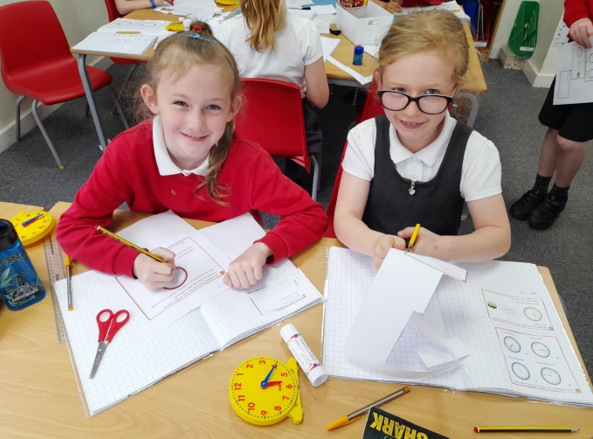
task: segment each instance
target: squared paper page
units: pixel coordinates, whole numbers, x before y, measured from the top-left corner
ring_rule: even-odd
[[[272,266],[264,266],[264,279],[255,286],[247,290],[240,290],[230,289],[220,294],[202,306],[201,311],[221,346],[224,348],[258,331],[270,326],[322,301],[323,297],[321,295],[309,280],[290,260],[286,259]],[[278,310],[262,314],[250,297],[250,292],[255,292],[262,288],[281,282],[291,277],[298,286],[303,297],[290,305]]]
[[[441,304],[448,337],[459,336],[470,349],[472,353],[463,364],[464,378],[460,388],[486,390],[574,404],[593,405],[593,394],[540,273],[535,265],[526,263],[493,261],[485,263],[461,264],[469,271],[468,280],[465,284],[444,278],[437,292]],[[547,358],[541,350],[548,349]],[[538,325],[539,322],[546,322],[547,326]]]
[[[355,364],[343,353],[342,348],[352,325],[377,272],[372,258],[344,248],[331,247],[328,252],[328,272],[326,284],[326,304],[324,320],[323,362],[329,375],[346,378],[376,380],[392,382],[404,382],[404,380],[376,372],[368,368]],[[408,323],[386,362],[390,366],[413,371],[426,372],[430,370],[424,364],[416,351],[417,346],[433,345],[420,336],[412,323]],[[434,299],[429,302],[424,314],[434,328],[441,333],[445,332],[439,304]],[[405,382],[419,382],[431,384],[434,376],[420,380],[405,380]]]
[[[468,271],[468,281],[464,283],[444,276],[424,315],[433,327],[448,338],[459,337],[472,353],[456,369],[444,371],[426,378],[405,381],[464,390],[476,390],[593,406],[593,397],[591,389],[537,268],[532,264],[493,261],[479,264],[459,264]],[[324,322],[323,362],[329,374],[338,377],[399,382],[403,381],[354,365],[341,351],[350,327],[376,272],[372,258],[344,249],[331,247],[329,251]],[[520,296],[527,294],[530,300],[539,300],[542,304],[542,319],[548,318],[554,331],[539,330],[507,324],[498,319],[491,319],[487,311],[488,301],[482,290]],[[420,337],[413,324],[409,323],[386,363],[408,370],[427,371],[416,351],[416,347],[431,344]],[[509,353],[504,341],[511,331],[515,331],[514,338],[524,345],[522,352],[530,351],[531,363],[524,363],[529,367],[537,362],[540,370],[531,370],[530,380],[511,379],[512,363],[523,363],[525,359]],[[533,359],[535,351],[530,346],[537,342],[539,355],[546,352],[542,344],[548,346],[552,356],[556,353],[558,364],[562,363],[565,368],[558,368],[559,373],[570,372],[561,377],[575,383],[573,391],[554,392],[554,386],[543,381],[533,382],[534,377],[545,375],[547,380],[554,382],[554,364],[546,358]]]
[[[309,280],[288,258],[271,266],[266,264],[263,268],[264,277],[257,285],[246,290],[240,290],[230,289],[218,295],[202,306],[201,310],[221,346],[225,347],[260,330],[299,312],[323,300],[321,295]],[[265,231],[250,214],[246,214],[200,230],[204,236],[211,240],[230,260],[234,260],[258,239],[265,235]],[[259,290],[277,285],[291,278],[295,281],[304,297],[288,306],[278,310],[262,314],[250,297],[250,293],[255,293]]]
[[[98,346],[98,327],[96,321],[97,314],[104,309],[110,309],[115,312],[124,308],[115,278],[95,271],[91,271],[72,277],[72,289],[75,300],[75,309],[68,312],[66,279],[62,280],[54,284],[74,362],[91,416],[119,402],[213,352],[219,350],[219,346],[199,310],[190,313],[159,334],[153,335],[143,331],[137,320],[135,313],[130,312],[130,320],[117,334],[109,345],[94,379],[88,379]]]

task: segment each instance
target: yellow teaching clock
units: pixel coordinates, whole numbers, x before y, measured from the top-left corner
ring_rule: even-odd
[[[229,388],[229,398],[234,411],[244,420],[256,425],[271,425],[281,421],[286,417],[290,417],[295,424],[301,424],[303,417],[303,412],[300,395],[298,375],[298,366],[296,361],[293,357],[285,364],[271,357],[260,356],[248,359],[236,368],[231,377]]]
[[[26,212],[19,212],[11,221],[20,240],[24,247],[35,242],[43,238],[51,232],[54,225],[54,221],[52,217],[48,212],[40,211]]]

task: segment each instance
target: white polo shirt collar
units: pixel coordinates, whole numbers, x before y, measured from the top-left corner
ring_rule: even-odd
[[[203,163],[195,169],[189,170],[183,170],[176,165],[172,160],[167,149],[160,115],[154,116],[153,125],[153,146],[155,158],[160,176],[167,176],[179,174],[186,176],[193,174],[200,176],[206,176],[209,168],[209,157],[207,157]]]
[[[392,161],[396,164],[400,163],[413,157],[422,161],[426,166],[431,167],[443,156],[451,136],[456,124],[456,120],[447,112],[444,121],[443,128],[437,139],[426,147],[414,154],[402,145],[398,137],[393,124],[390,124],[389,132],[390,140],[390,154]]]

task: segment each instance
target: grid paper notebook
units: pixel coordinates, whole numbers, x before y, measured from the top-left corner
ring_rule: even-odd
[[[483,263],[458,264],[467,270],[467,282],[460,282],[444,276],[424,314],[433,327],[447,338],[459,337],[472,353],[455,368],[430,369],[425,366],[416,350],[421,346],[431,344],[419,336],[413,324],[409,322],[386,363],[401,369],[438,372],[426,378],[405,380],[381,374],[353,363],[342,352],[342,347],[352,324],[376,273],[373,259],[348,249],[332,247],[328,251],[328,266],[325,293],[323,362],[329,375],[342,378],[418,383],[455,389],[489,392],[580,405],[593,406],[593,395],[591,387],[572,347],[541,276],[534,264],[494,261]]]
[[[107,308],[116,311],[124,308],[121,288],[113,276],[91,271],[72,277],[72,289],[75,300],[75,310],[68,312],[66,279],[55,283],[55,288],[67,335],[70,350],[89,415],[93,415],[148,387],[171,374],[206,356],[322,301],[323,297],[301,271],[287,259],[273,266],[265,267],[263,284],[286,278],[292,279],[298,286],[303,294],[303,298],[281,309],[262,314],[250,298],[250,291],[257,290],[257,286],[248,291],[226,290],[191,312],[157,335],[153,335],[143,332],[131,313],[130,321],[120,330],[109,345],[95,378],[89,379],[98,344],[98,329],[96,318],[99,311]],[[232,260],[266,232],[248,214],[201,230],[204,235],[213,242]]]

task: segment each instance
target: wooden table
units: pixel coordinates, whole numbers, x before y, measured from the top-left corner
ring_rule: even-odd
[[[295,426],[288,418],[272,427],[257,427],[243,421],[234,413],[228,401],[227,387],[231,373],[243,360],[256,355],[266,355],[287,360],[289,353],[278,333],[280,326],[272,327],[203,360],[89,419],[85,417],[66,344],[58,344],[52,302],[49,294],[45,300],[21,311],[12,312],[3,307],[0,311],[0,437],[9,439],[30,438],[88,439],[139,438],[147,439],[214,438],[308,438],[326,437],[360,438],[365,424],[361,421],[332,432],[326,432],[329,423],[401,387],[397,384],[331,378],[319,388],[313,388],[302,374],[302,401],[305,413],[303,423]],[[410,394],[386,404],[383,408],[405,419],[455,439],[476,438],[472,430],[473,425],[555,425],[579,427],[581,431],[566,437],[572,439],[590,438],[593,433],[593,410],[569,406],[561,406],[519,398],[418,386],[413,386]],[[293,258],[293,262],[302,269],[319,290],[324,289],[326,247],[340,244],[334,239],[323,239],[317,244]],[[297,327],[315,353],[319,353],[323,306],[319,305],[287,320]],[[579,357],[579,353],[548,270],[540,268],[569,337]],[[42,243],[28,248],[28,252],[49,292]],[[117,231],[147,215],[117,211],[113,224]],[[59,203],[50,210],[56,221],[69,204]],[[21,206],[0,205],[0,217],[5,216],[6,209],[21,209]],[[550,439],[551,435],[530,433],[529,439]],[[189,221],[198,228],[209,225],[205,222]],[[75,263],[74,275],[86,269]],[[506,434],[504,438],[518,438],[526,435]]]
[[[96,110],[92,89],[86,68],[86,56],[90,54],[100,56],[133,59],[147,61],[152,58],[155,49],[151,48],[141,55],[123,54],[117,54],[106,52],[85,52],[72,49],[72,53],[78,56],[78,66],[89,105],[102,148],[106,148],[106,142],[103,132],[100,115]],[[371,76],[378,65],[377,59],[364,52],[363,66],[352,65],[354,44],[343,35],[337,36],[323,34],[324,37],[341,39],[340,44],[333,53],[332,57],[347,66],[365,76]],[[486,92],[487,88],[479,60],[473,45],[472,35],[468,24],[464,22],[463,24],[470,47],[469,56],[469,64],[465,83],[461,91],[471,94],[482,94]],[[350,75],[331,63],[326,61],[325,66],[329,83],[354,87],[360,87],[359,83]],[[173,15],[165,14],[148,9],[132,11],[125,18],[144,20],[163,20],[170,21],[177,18]],[[472,99],[472,104],[477,109],[478,103],[476,99]],[[235,6],[224,8],[230,10],[237,8]]]

